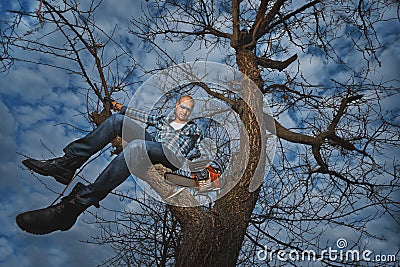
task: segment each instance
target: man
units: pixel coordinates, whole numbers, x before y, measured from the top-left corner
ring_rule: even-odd
[[[123,107],[118,103],[114,105],[114,109],[120,112],[113,115],[88,135],[69,144],[64,149],[64,157],[42,161],[31,159],[24,160],[23,164],[34,172],[47,176],[52,176],[59,182],[63,184],[69,184],[73,178],[76,170],[83,165],[85,161],[109,143],[118,135],[122,134],[123,123],[127,134],[129,143],[119,155],[115,158],[111,162],[92,184],[86,186],[81,183],[77,184],[69,195],[63,198],[58,204],[42,209],[27,212],[20,214],[16,217],[16,222],[22,230],[35,234],[46,234],[59,230],[64,231],[70,229],[75,223],[79,215],[91,205],[99,207],[99,202],[103,199],[115,188],[128,178],[131,170],[138,171],[146,168],[149,159],[152,164],[160,163],[173,170],[179,169],[180,158],[187,158],[193,150],[197,150],[202,137],[199,127],[188,119],[194,107],[194,99],[190,96],[182,96],[176,103],[174,117],[150,115],[134,109]],[[154,139],[138,124],[134,120],[140,121],[153,126],[158,130]],[[133,120],[124,120],[124,115]],[[148,160],[144,159],[143,155],[147,155]]]

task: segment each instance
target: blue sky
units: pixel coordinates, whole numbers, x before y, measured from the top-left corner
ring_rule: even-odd
[[[21,62],[16,62],[9,72],[0,76],[0,111],[2,123],[0,130],[0,201],[1,211],[0,222],[2,226],[0,230],[0,266],[95,266],[113,255],[113,251],[107,246],[100,246],[83,242],[99,234],[99,230],[92,224],[84,223],[93,220],[90,214],[85,213],[71,230],[66,232],[58,232],[40,237],[27,234],[18,229],[14,219],[17,214],[24,211],[44,207],[50,204],[57,196],[45,187],[42,182],[46,182],[51,190],[58,192],[62,190],[62,186],[45,177],[35,176],[21,166],[22,154],[39,159],[62,155],[62,149],[68,142],[81,136],[84,133],[65,124],[70,124],[86,130],[90,130],[86,117],[79,115],[85,111],[85,101],[80,92],[83,82],[80,78],[70,75],[63,70],[34,65]],[[140,16],[139,2],[126,0],[112,1],[104,0],[97,14],[97,21],[108,33],[116,24],[119,39],[132,43],[132,52],[135,59],[145,66],[154,67],[156,63],[156,55],[144,51],[126,31],[130,18]],[[390,80],[399,78],[400,54],[400,32],[398,22],[379,28],[384,46],[378,55],[382,65],[374,75],[378,79]],[[299,54],[299,61],[290,67],[295,71],[300,63],[304,76],[317,83],[334,77],[338,79],[347,79],[345,71],[333,65],[326,65],[323,58],[297,50],[293,50]],[[382,251],[392,251],[400,245],[394,238],[397,230],[391,221],[384,218],[380,221],[373,222],[370,226],[377,235],[386,236],[388,241],[376,244]],[[103,157],[98,158],[90,167],[84,169],[84,176],[92,179],[97,175],[110,159],[107,152]],[[280,120],[286,127],[295,126],[301,118],[302,114],[293,114],[285,113],[280,116]],[[115,196],[111,196],[101,203],[104,207],[120,208],[124,207]],[[15,1],[0,2],[0,16],[10,16],[6,11],[11,8]],[[177,57],[185,47],[185,43],[165,44],[169,51],[177,51]],[[202,51],[190,50],[184,53],[188,61],[200,55]],[[208,60],[220,62],[224,57],[217,50],[209,56]],[[386,100],[387,107],[398,107],[399,97]],[[26,1],[27,9],[31,11],[37,7],[38,1]],[[359,59],[355,56],[348,55],[347,61],[356,63]],[[105,216],[111,216],[104,210],[90,209]],[[334,240],[337,236],[333,231],[326,234]],[[387,151],[396,158],[399,150]],[[349,48],[343,42],[344,50]],[[130,185],[122,185],[122,190]],[[54,62],[52,58],[48,58],[49,62]],[[39,61],[39,56],[32,56]],[[22,54],[27,51],[18,51]]]

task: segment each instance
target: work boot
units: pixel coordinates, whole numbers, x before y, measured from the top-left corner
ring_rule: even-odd
[[[76,203],[76,197],[77,193],[86,187],[81,183],[78,183],[69,195],[63,198],[58,204],[41,209],[25,212],[16,216],[16,222],[21,229],[29,233],[40,235],[47,234],[58,230],[65,231],[71,228],[75,223],[79,215],[89,206]]]
[[[63,184],[67,185],[72,179],[74,175],[76,170],[83,165],[83,164],[88,158],[80,156],[67,157],[63,156],[63,157],[56,158],[42,161],[30,158],[23,161],[22,162],[26,167],[35,172],[42,175],[47,176],[54,176],[55,180]]]

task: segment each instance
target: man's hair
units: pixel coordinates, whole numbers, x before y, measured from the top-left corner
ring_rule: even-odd
[[[193,101],[194,104],[194,100],[192,96],[188,95],[184,95],[180,97],[178,101],[179,105],[180,104],[182,99],[184,98],[188,98],[186,101],[190,100]]]

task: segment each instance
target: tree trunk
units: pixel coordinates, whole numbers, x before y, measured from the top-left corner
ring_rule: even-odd
[[[262,111],[262,99],[257,99],[250,89],[244,101],[238,101],[235,109],[241,118],[245,126],[248,137],[248,143],[243,145],[243,151],[248,151],[249,154],[248,161],[245,166],[245,171],[237,185],[228,193],[216,202],[213,208],[209,210],[201,207],[184,208],[175,206],[170,207],[173,213],[181,224],[183,237],[179,254],[176,259],[176,266],[235,266],[237,261],[249,222],[258,197],[259,190],[258,189],[253,192],[249,192],[249,186],[255,174],[260,156],[262,157],[261,148],[261,125],[257,121],[254,112],[254,108]],[[255,59],[255,55],[249,50],[245,50],[237,52],[237,61],[240,71],[252,80],[259,88],[263,86],[263,82]],[[252,109],[246,104],[251,103]],[[256,174],[263,175],[263,172]]]
[[[235,266],[236,264],[251,214],[256,202],[258,191],[250,193],[238,186],[227,195],[218,201],[215,207],[211,211],[206,211],[201,208],[192,208],[170,207],[181,223],[183,238],[179,255],[177,255],[176,266]]]

